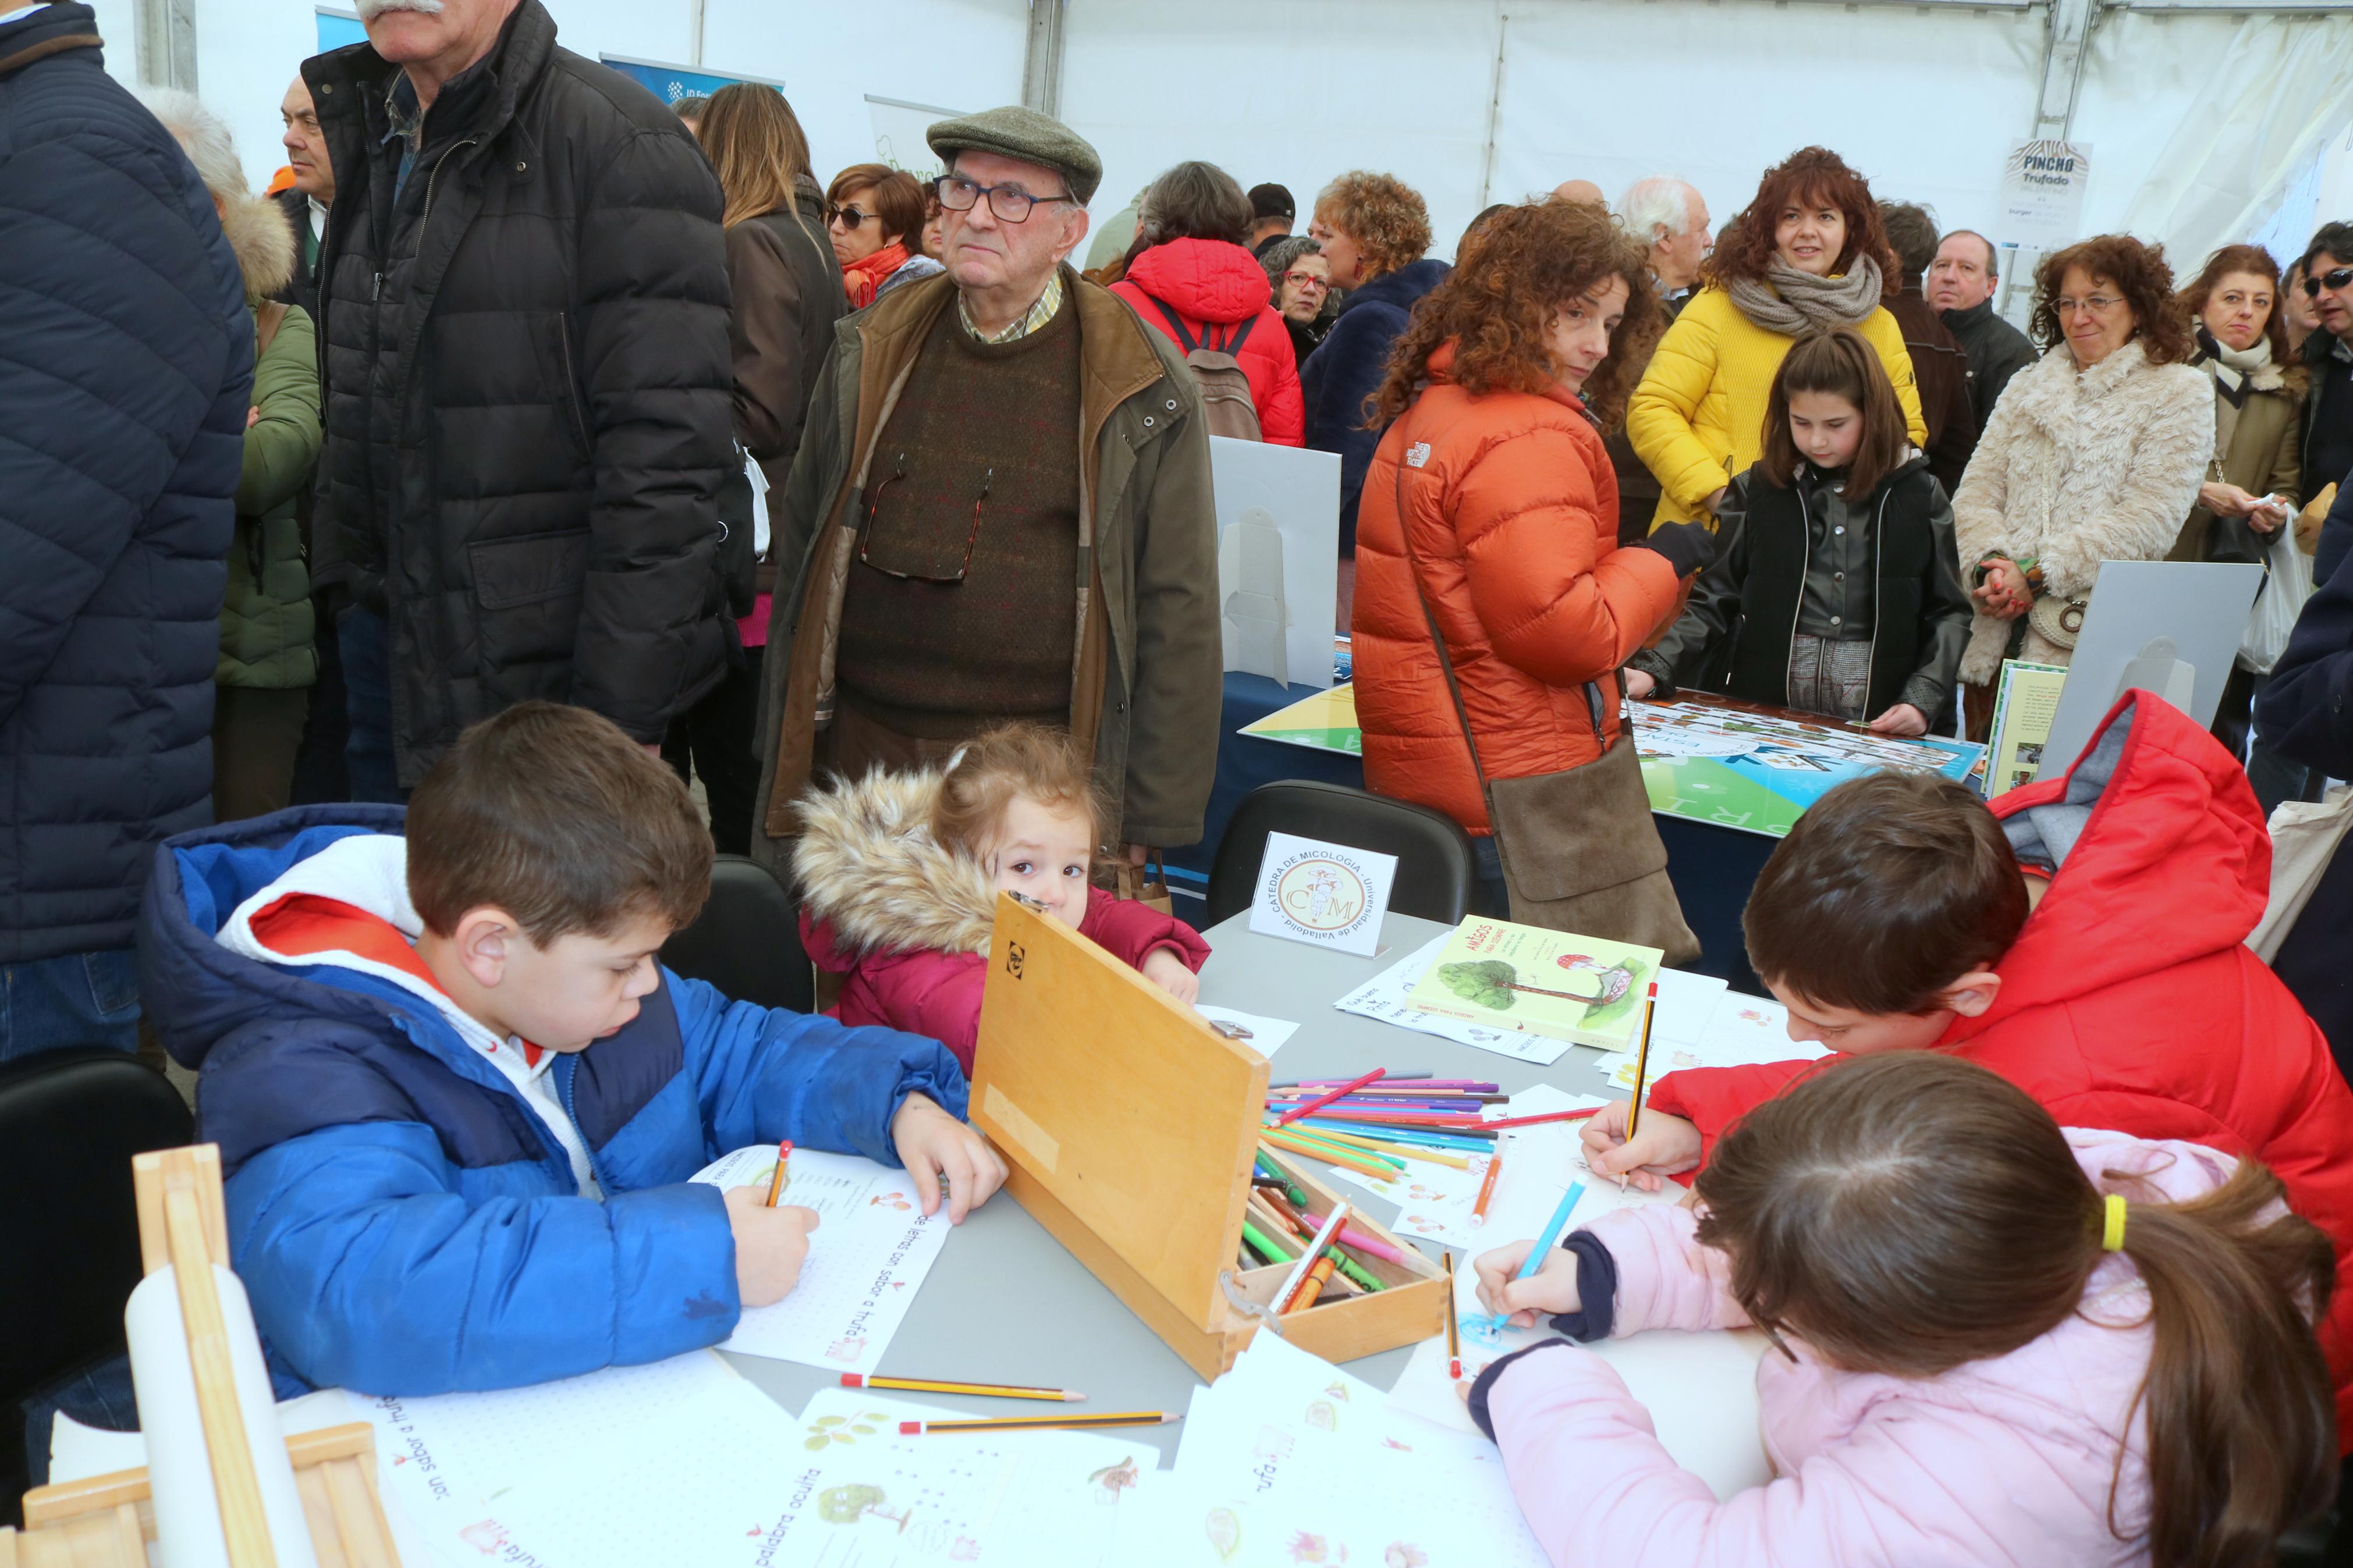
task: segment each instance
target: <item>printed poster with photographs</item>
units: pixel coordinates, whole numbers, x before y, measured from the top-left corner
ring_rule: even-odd
[[[1376,952],[1398,861],[1396,857],[1274,832],[1269,836],[1255,888],[1250,922],[1250,931],[1367,957]]]
[[[1838,784],[1873,772],[1891,770],[1928,773],[1964,781],[1978,764],[1985,747],[1941,737],[1907,738],[1882,735],[1830,718],[1770,710],[1694,693],[1674,701],[1628,703],[1649,802],[1654,812],[1776,837],[1786,837],[1804,810]]]

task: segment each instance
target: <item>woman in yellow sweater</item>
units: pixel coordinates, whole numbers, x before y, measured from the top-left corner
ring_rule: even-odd
[[[1756,195],[1703,270],[1703,287],[1666,332],[1628,407],[1626,426],[1633,449],[1659,480],[1663,494],[1652,523],[1708,521],[1732,477],[1758,460],[1772,381],[1797,337],[1816,331],[1852,327],[1875,348],[1893,383],[1915,447],[1927,437],[1911,363],[1900,329],[1881,300],[1900,291],[1901,279],[1867,183],[1834,153],[1810,146],[1766,173]]]

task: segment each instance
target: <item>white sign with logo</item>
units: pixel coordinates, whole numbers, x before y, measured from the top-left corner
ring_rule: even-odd
[[[2001,239],[2048,249],[2080,237],[2081,216],[2091,171],[2090,144],[2051,140],[2023,140],[2013,142],[2005,163],[2000,188],[2000,211],[1999,224]]]
[[[1268,837],[1251,909],[1250,930],[1367,957],[1376,952],[1398,862],[1396,857],[1273,832]]]

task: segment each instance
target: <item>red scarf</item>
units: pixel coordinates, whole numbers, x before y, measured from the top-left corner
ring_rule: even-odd
[[[843,270],[846,292],[851,310],[861,310],[871,303],[882,282],[910,258],[903,242],[894,242],[864,258],[848,264]]]

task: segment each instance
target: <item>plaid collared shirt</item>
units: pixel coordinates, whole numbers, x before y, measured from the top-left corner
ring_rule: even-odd
[[[1063,302],[1065,289],[1059,266],[1050,276],[1046,289],[1024,315],[997,332],[986,334],[978,328],[961,292],[958,296],[959,319],[965,329],[981,342],[994,344],[1012,342],[1036,331],[1053,319]]]
[[[420,150],[424,110],[418,104],[416,92],[405,71],[395,71],[384,103],[389,128],[385,141],[399,140],[401,147],[393,195],[396,202]]]

